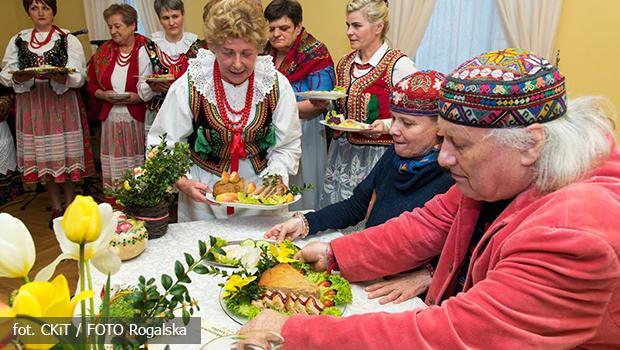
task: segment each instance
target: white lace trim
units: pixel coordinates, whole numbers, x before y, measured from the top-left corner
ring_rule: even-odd
[[[211,51],[202,49],[198,53],[196,58],[189,60],[188,73],[192,80],[198,92],[204,96],[209,103],[216,104],[215,93],[213,83],[213,67],[215,56]],[[270,56],[258,56],[256,62],[254,72],[255,70],[253,102],[255,104],[262,102],[271,91],[276,79],[276,69]],[[248,82],[247,81],[237,87],[224,81],[223,83],[229,103],[233,109],[241,109],[244,105]]]

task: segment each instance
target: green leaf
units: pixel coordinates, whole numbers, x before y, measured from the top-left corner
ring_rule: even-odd
[[[172,278],[168,275],[167,274],[163,274],[161,277],[161,283],[165,290],[167,290],[171,287],[173,282]]]
[[[185,309],[183,309],[182,312],[182,317],[184,325],[187,325],[189,323],[190,319],[190,313]]]
[[[201,257],[203,256],[207,253],[207,249],[205,241],[199,240],[199,252]]]
[[[147,282],[146,284],[148,285],[152,285],[155,281],[155,278],[150,278]]]
[[[170,290],[170,294],[171,294],[174,296],[182,296],[186,291],[187,293],[187,288],[183,285],[179,284],[177,284]]]
[[[211,247],[215,246],[217,241],[216,237],[212,236],[209,236],[210,240],[210,245]]]
[[[226,255],[226,252],[221,248],[212,248],[212,252],[222,255]]]
[[[146,283],[145,278],[144,276],[140,275],[138,279],[138,281],[141,283],[139,284],[144,284]]]
[[[179,279],[179,282],[186,283],[188,284],[191,283],[191,279],[186,275]]]
[[[184,274],[184,268],[181,262],[177,260],[176,262],[175,260],[175,274],[177,278],[181,278]]]
[[[203,275],[209,273],[209,271],[207,267],[203,265],[197,265],[194,269],[193,271],[199,274]]]
[[[184,253],[185,259],[188,266],[190,266],[194,264],[194,259],[190,254],[186,253]]]

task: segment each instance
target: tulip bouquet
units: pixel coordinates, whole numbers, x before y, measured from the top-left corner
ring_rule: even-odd
[[[30,281],[29,275],[36,258],[35,246],[29,231],[20,220],[5,213],[0,213],[0,252],[0,277],[19,278],[25,282],[13,296],[8,306],[0,304],[0,349],[5,340],[7,326],[1,322],[8,316],[23,324],[41,325],[50,317],[72,317],[77,303],[81,305],[81,327],[73,325],[67,334],[45,338],[41,333],[19,335],[18,340],[30,349],[48,349],[56,345],[63,349],[103,349],[105,337],[87,338],[84,331],[87,318],[90,323],[106,323],[111,311],[110,276],[120,269],[121,259],[110,250],[110,242],[115,231],[117,224],[110,205],[106,203],[97,205],[91,197],[78,196],[67,208],[64,216],[54,220],[54,231],[62,251],[60,256],[36,274],[34,281]],[[162,322],[173,317],[175,310],[181,309],[185,323],[189,322],[189,316],[198,308],[197,303],[189,294],[186,284],[191,282],[188,274],[193,271],[205,273],[205,267],[199,264],[202,259],[195,260],[186,253],[187,269],[180,261],[175,262],[175,279],[165,274],[160,277],[164,292],[159,291],[154,278],[147,280],[140,275],[137,285],[128,291],[126,301],[130,309],[129,317],[148,318],[158,318]],[[65,259],[77,260],[79,266],[80,286],[74,297],[70,299],[70,291],[65,277],[59,274],[50,282],[57,265]],[[94,296],[90,270],[91,263],[98,270],[108,276],[99,315],[95,313]],[[126,339],[120,338],[119,342],[126,344],[128,340],[131,348],[138,348],[146,339]]]

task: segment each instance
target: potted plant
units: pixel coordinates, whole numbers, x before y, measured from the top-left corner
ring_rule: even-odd
[[[128,215],[144,221],[150,238],[159,238],[167,232],[169,212],[168,208],[173,192],[173,186],[179,178],[187,173],[191,164],[189,147],[186,143],[176,142],[173,148],[168,148],[165,133],[159,145],[150,147],[147,152],[147,156],[143,166],[132,169],[128,169],[123,179],[117,182],[116,187],[108,193],[116,198],[118,203],[125,207],[125,211]]]

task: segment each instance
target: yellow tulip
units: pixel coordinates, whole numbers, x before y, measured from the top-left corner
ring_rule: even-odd
[[[70,241],[80,244],[96,241],[101,233],[102,221],[99,209],[92,197],[88,196],[82,196],[78,195],[72,203],[67,208],[62,220],[62,227],[65,234]]]
[[[36,255],[34,242],[30,233],[22,221],[6,213],[0,213],[0,247],[0,277],[17,278],[23,278],[27,276],[35,262]]]
[[[123,188],[128,191],[132,190],[131,189],[131,187],[128,180],[125,180],[123,184]]]
[[[31,282],[21,286],[14,300],[12,310],[16,316],[25,315],[40,319],[52,317],[63,317],[67,318],[73,316],[76,304],[82,300],[93,297],[94,293],[90,290],[78,293],[72,300],[70,297],[70,290],[66,279],[63,275],[59,275],[50,282]],[[48,349],[58,341],[55,337],[45,337],[35,331],[32,337],[20,337],[20,340],[27,344],[28,349]],[[39,329],[33,326],[33,330]],[[48,344],[40,344],[44,342]]]
[[[293,258],[295,252],[293,249],[286,247],[282,242],[279,246],[273,245],[275,244],[270,244],[269,249],[271,254],[275,257],[278,262],[283,263],[289,263],[298,261]]]
[[[224,292],[223,297],[226,298],[231,295],[237,292],[238,290],[247,285],[256,279],[256,276],[246,277],[244,278],[235,274],[230,276],[230,277],[226,282],[224,286]]]

